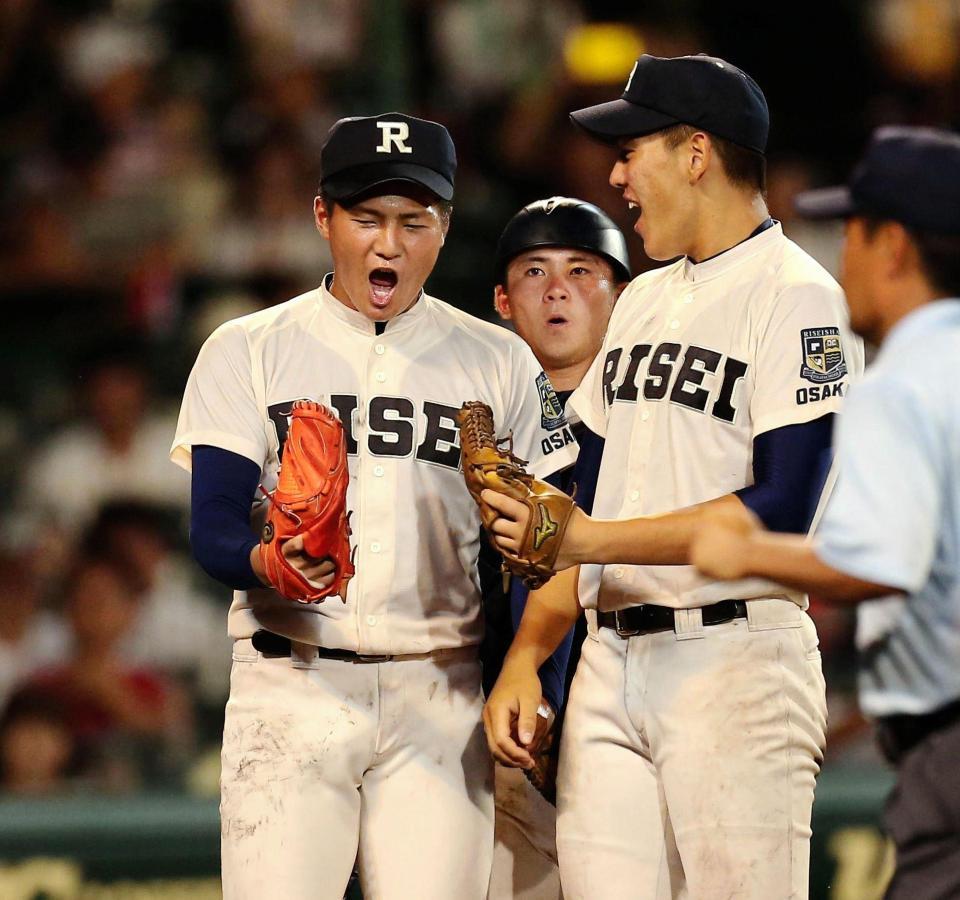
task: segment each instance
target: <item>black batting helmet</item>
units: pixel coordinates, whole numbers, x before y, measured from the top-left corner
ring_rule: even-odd
[[[583,250],[599,255],[612,265],[616,281],[628,281],[632,278],[626,242],[623,233],[607,214],[594,205],[577,199],[558,196],[533,202],[522,209],[508,222],[498,241],[496,256],[496,276],[500,284],[504,282],[508,262],[521,253],[537,247],[569,247]]]

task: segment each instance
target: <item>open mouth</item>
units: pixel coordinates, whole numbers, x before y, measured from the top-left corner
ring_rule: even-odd
[[[394,270],[384,267],[373,269],[369,276],[371,300],[375,306],[381,308],[387,306],[391,300],[398,281],[398,275]]]
[[[547,321],[548,325],[551,326],[558,327],[567,324],[568,320],[564,317],[560,315],[555,315],[550,317]]]
[[[640,225],[643,214],[643,209],[641,204],[630,198],[625,196],[624,198],[627,203],[628,209],[630,212],[636,216],[632,226],[634,231],[642,236],[640,229]]]

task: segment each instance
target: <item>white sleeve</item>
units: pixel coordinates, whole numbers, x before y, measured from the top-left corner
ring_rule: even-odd
[[[789,287],[777,297],[768,320],[759,335],[754,376],[754,390],[750,405],[754,436],[787,425],[803,423],[839,411],[849,383],[857,379],[863,368],[862,343],[850,332],[842,290],[824,284],[810,283]]]
[[[210,336],[201,349],[186,386],[178,421],[176,434],[170,454],[172,461],[190,471],[192,447],[198,445],[211,445],[237,453],[262,466],[269,453],[263,414],[257,401],[253,383],[252,363],[246,333],[232,323],[225,323]]]
[[[601,437],[606,437],[606,410],[604,406],[603,387],[604,362],[606,355],[601,348],[579,385],[567,400],[567,409],[583,422],[589,430]]]
[[[548,377],[543,371],[529,347],[518,339],[510,348],[512,377],[503,381],[505,419],[503,425],[496,428],[500,435],[512,429],[515,454],[530,462],[529,469],[537,478],[543,478],[575,463],[578,451],[578,445],[566,420],[563,408]]]

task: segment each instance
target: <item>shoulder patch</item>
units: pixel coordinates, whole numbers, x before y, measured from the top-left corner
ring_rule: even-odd
[[[839,327],[834,327],[801,329],[802,359],[800,376],[808,381],[818,384],[836,381],[847,374],[847,367],[842,348]]]
[[[564,409],[558,398],[550,380],[544,371],[537,376],[536,381],[542,410],[541,426],[544,430],[552,431],[564,425],[566,421]]]

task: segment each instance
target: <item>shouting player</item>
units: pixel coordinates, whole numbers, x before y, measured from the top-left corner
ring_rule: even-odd
[[[317,229],[330,244],[335,268],[315,291],[222,326],[205,342],[186,389],[172,457],[193,471],[192,545],[205,569],[236,590],[228,621],[236,646],[223,742],[221,792],[223,886],[226,897],[341,898],[358,852],[362,890],[371,897],[483,898],[487,891],[493,844],[492,766],[481,726],[482,698],[477,650],[483,627],[475,568],[480,520],[459,470],[456,415],[464,400],[484,400],[513,433],[516,449],[545,475],[572,462],[576,443],[549,439],[566,428],[549,381],[522,340],[424,293],[423,288],[444,242],[451,211],[456,153],[446,129],[434,123],[394,113],[341,120],[333,126],[321,153],[322,181],[314,206]],[[321,402],[339,414],[346,434],[356,572],[342,601],[296,604],[266,587],[258,541],[249,524],[264,514],[256,487],[275,488],[292,404],[302,398]],[[284,553],[307,578],[324,587],[333,577],[328,559],[306,557],[301,538],[286,542]]]
[[[497,246],[494,305],[501,318],[512,322],[518,334],[528,343],[553,384],[563,405],[581,380],[599,350],[614,303],[631,275],[625,237],[612,220],[596,206],[573,198],[555,197],[525,205],[506,225]],[[489,896],[493,900],[553,900],[561,896],[556,851],[556,810],[545,798],[553,794],[552,778],[558,746],[556,733],[547,760],[541,760],[546,780],[543,797],[516,768],[495,766],[495,849]],[[568,492],[575,481],[578,503],[589,513],[603,441],[579,423],[570,425],[580,445],[579,464],[550,479]],[[568,634],[540,670],[543,697],[559,713],[566,686],[568,662],[578,656],[583,629]],[[510,606],[514,625],[518,624],[528,593],[518,578],[511,581]],[[563,716],[557,718],[554,730],[559,732]],[[493,676],[485,671],[485,678],[492,686]]]
[[[537,667],[578,615],[577,592],[591,623],[568,703],[558,782],[558,847],[564,895],[569,898],[804,897],[807,893],[811,806],[824,743],[825,700],[816,633],[803,594],[760,582],[712,583],[689,566],[689,544],[704,510],[745,505],[775,530],[804,530],[814,499],[834,417],[849,379],[861,369],[861,349],[849,330],[842,292],[826,272],[787,238],[765,209],[764,188],[768,111],[761,89],[741,70],[717,57],[640,57],[620,99],[572,113],[574,122],[618,153],[609,181],[637,216],[635,227],[650,258],[677,261],[635,279],[617,302],[599,356],[568,403],[587,426],[606,439],[593,511],[597,519],[575,512],[562,543],[557,568],[570,567],[532,595],[485,716],[501,762],[529,765],[527,743],[539,695]],[[488,490],[483,495],[502,512],[493,528],[503,549],[519,550],[526,507]]]
[[[847,219],[841,278],[849,299],[852,327],[881,347],[877,359],[848,402],[838,434],[837,483],[811,543],[798,536],[770,535],[746,511],[712,520],[693,543],[693,561],[713,577],[732,578],[760,575],[814,594],[823,601],[846,604],[885,598],[858,606],[858,641],[861,650],[860,699],[863,710],[875,718],[881,749],[898,770],[898,783],[884,810],[884,824],[896,846],[896,870],[886,895],[889,900],[924,900],[960,896],[960,556],[960,399],[955,384],[960,348],[960,135],[936,129],[893,127],[877,130],[848,187],[813,191],[798,198],[798,210],[813,217]]]

